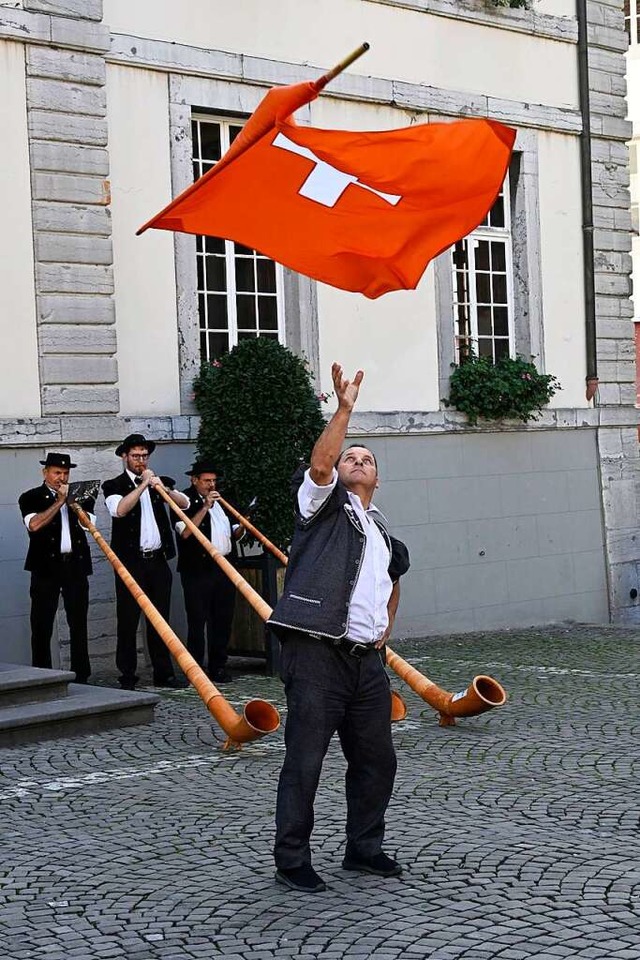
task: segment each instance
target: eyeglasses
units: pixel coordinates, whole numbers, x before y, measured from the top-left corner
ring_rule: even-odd
[[[144,461],[149,459],[149,454],[147,453],[145,454],[130,454],[128,455],[130,459]]]

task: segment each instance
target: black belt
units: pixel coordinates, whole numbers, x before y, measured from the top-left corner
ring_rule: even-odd
[[[60,554],[60,561],[66,563],[76,560],[76,557],[71,553],[62,553],[64,554]]]
[[[147,550],[139,549],[139,557],[142,559],[154,559],[164,557],[164,553],[163,549]]]
[[[344,651],[350,655],[359,659],[365,656],[369,653],[376,650],[375,643],[362,643],[344,638],[335,639],[324,637],[318,637],[333,647]]]

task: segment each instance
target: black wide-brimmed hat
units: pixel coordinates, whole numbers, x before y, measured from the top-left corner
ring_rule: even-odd
[[[77,464],[71,462],[70,455],[65,453],[48,452],[45,461],[38,461],[45,467],[59,467],[65,469],[75,468]]]
[[[185,472],[187,476],[199,476],[204,473],[215,473],[219,480],[222,474],[220,470],[213,460],[204,458],[195,461],[192,466],[191,469]]]
[[[127,436],[117,448],[116,447],[115,454],[117,456],[121,456],[134,447],[139,446],[144,446],[150,455],[155,450],[156,444],[153,440],[148,440],[141,434],[134,433]]]

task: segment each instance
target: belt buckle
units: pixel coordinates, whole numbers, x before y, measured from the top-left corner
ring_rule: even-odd
[[[356,642],[352,642],[350,649],[348,651],[349,655],[359,659],[363,657],[367,653],[369,648],[368,645]]]
[[[151,558],[155,555],[156,551],[154,550],[149,550],[141,549],[140,553],[142,558],[147,559]]]

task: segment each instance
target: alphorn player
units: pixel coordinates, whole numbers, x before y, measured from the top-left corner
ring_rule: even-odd
[[[167,561],[176,555],[166,504],[154,487],[161,485],[181,509],[189,508],[189,498],[173,489],[174,481],[168,477],[157,476],[148,464],[156,444],[140,434],[129,434],[116,449],[115,454],[122,459],[123,471],[120,475],[103,483],[102,487],[107,508],[112,518],[111,547],[166,621],[169,617],[172,574]],[[140,606],[117,574],[115,580],[117,628],[116,665],[120,673],[119,682],[123,689],[133,690],[138,682],[136,634],[140,616]],[[146,635],[155,686],[172,688],[184,686],[175,676],[170,654],[153,625],[146,620]]]
[[[32,666],[51,669],[51,638],[60,595],[62,595],[69,630],[70,648],[70,664],[78,683],[86,683],[91,672],[88,650],[87,621],[89,598],[88,576],[92,573],[91,555],[85,534],[75,513],[67,507],[70,470],[76,467],[68,453],[49,452],[42,464],[43,483],[19,496],[19,506],[30,540],[24,569],[30,572]],[[94,508],[94,500],[89,500],[83,504],[90,513]]]
[[[276,881],[295,890],[314,893],[327,887],[311,864],[310,838],[314,821],[314,801],[323,761],[333,734],[337,731],[347,764],[346,783],[347,817],[343,869],[388,877],[398,876],[403,868],[382,850],[386,813],[396,773],[396,759],[391,734],[391,696],[383,646],[390,633],[399,600],[399,577],[410,567],[406,547],[389,536],[386,520],[371,501],[379,482],[375,456],[366,446],[354,445],[341,452],[364,373],[359,370],[351,381],[345,378],[341,365],[333,363],[332,376],[338,408],[314,446],[310,468],[293,479],[297,499],[296,522],[283,593],[268,622],[282,641],[281,672],[287,698],[286,753],[278,785],[275,847]]]
[[[187,648],[199,665],[205,669],[205,627],[206,631],[207,674],[215,684],[231,681],[231,674],[226,670],[227,656],[235,603],[236,588],[225,572],[214,562],[183,521],[174,522],[178,549],[177,569],[181,578],[188,629]],[[183,491],[190,504],[185,513],[226,559],[235,563],[237,554],[235,543],[243,534],[243,528],[233,521],[218,501],[221,495],[217,489],[220,473],[218,467],[209,459],[202,458],[194,462],[187,475],[191,477],[191,486]]]

